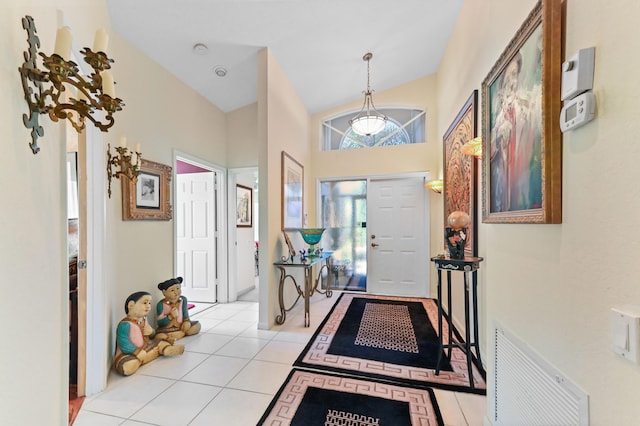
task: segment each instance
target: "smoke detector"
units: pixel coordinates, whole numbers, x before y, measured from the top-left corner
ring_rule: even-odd
[[[201,43],[196,43],[193,47],[193,52],[198,55],[203,55],[207,53],[208,49],[208,48],[205,44]]]
[[[216,66],[215,68],[214,66],[213,72],[219,77],[225,77],[227,74],[227,69],[222,66]]]

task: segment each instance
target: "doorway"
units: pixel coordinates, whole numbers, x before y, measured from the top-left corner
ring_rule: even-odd
[[[78,258],[80,250],[79,237],[78,162],[78,148],[76,139],[75,144],[68,144],[66,158],[67,194],[67,215],[68,227],[67,238],[69,301],[69,415],[71,419],[77,412],[82,404],[83,394],[78,392],[79,331],[78,288]]]
[[[326,229],[323,245],[333,252],[333,287],[340,290],[359,291],[381,294],[426,297],[429,293],[429,276],[426,261],[428,253],[428,199],[424,190],[425,174],[406,174],[390,176],[361,178],[345,180],[325,180],[320,182],[320,196],[321,222]]]
[[[223,173],[214,166],[183,154],[175,155],[175,182],[174,186],[175,202],[175,274],[184,278],[182,292],[189,301],[205,303],[215,303],[219,300],[218,285],[221,280],[222,263],[220,230],[222,221],[220,185]]]
[[[258,167],[247,167],[245,168],[235,168],[229,170],[229,224],[228,228],[229,242],[229,301],[239,300],[254,302],[259,302],[259,276],[260,266],[258,262],[259,244],[259,238]],[[251,208],[246,209],[245,203],[250,203]]]
[[[110,367],[109,362],[109,309],[105,280],[104,253],[107,245],[105,229],[106,221],[106,177],[103,166],[105,148],[102,132],[97,128],[89,126],[79,134],[68,124],[64,127],[67,152],[75,152],[76,182],[72,176],[73,160],[69,161],[69,172],[67,194],[70,204],[67,209],[69,216],[78,216],[74,221],[67,220],[70,226],[67,238],[68,242],[69,286],[70,294],[69,319],[70,331],[77,340],[70,342],[69,359],[70,385],[74,377],[76,382],[76,394],[79,398],[96,394],[105,388]],[[74,193],[77,194],[77,213],[75,205]],[[75,364],[71,365],[71,355]],[[77,357],[74,353],[77,346]],[[70,398],[70,410],[72,406]]]
[[[429,297],[428,230],[427,200],[423,176],[403,176],[405,177],[375,178],[369,179],[367,197],[369,234],[368,239],[368,291],[373,293],[402,296]]]

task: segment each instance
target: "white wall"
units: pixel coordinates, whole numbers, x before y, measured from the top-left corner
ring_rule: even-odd
[[[228,146],[227,147],[227,163],[229,168],[253,167],[257,167],[258,163],[258,120],[257,116],[258,112],[258,104],[254,103],[237,109],[226,114],[227,118]]]
[[[174,149],[212,163],[224,166],[226,162],[226,118],[224,113],[215,107],[149,58],[139,52],[117,34],[110,36],[115,61],[113,73],[117,83],[118,93],[125,101],[126,106],[118,115],[116,122],[106,139],[113,144],[117,142],[120,136],[126,136],[130,144],[141,142],[143,158],[167,165],[172,165]],[[173,221],[121,221],[121,189],[117,181],[112,196],[107,205],[107,225],[111,237],[108,242],[109,250],[114,262],[108,282],[116,289],[111,293],[114,321],[125,315],[121,305],[128,295],[137,290],[149,291],[156,299],[162,296],[156,284],[174,276]]]
[[[631,217],[640,207],[639,169],[637,162],[640,147],[634,136],[640,132],[638,97],[640,86],[632,71],[639,65],[637,22],[640,17],[640,4],[632,0],[608,3],[598,0],[569,0],[566,4],[566,58],[582,47],[596,46],[596,57],[594,89],[598,103],[596,120],[563,136],[563,224],[556,225],[482,224],[479,228],[480,255],[486,259],[480,270],[481,311],[487,320],[482,324],[489,379],[492,375],[491,322],[496,319],[589,394],[591,425],[636,425],[640,414],[639,396],[640,368],[618,357],[610,350],[609,309],[627,303],[640,306],[640,288],[633,265],[634,255],[640,254],[639,233]],[[443,133],[473,89],[479,89],[483,79],[535,4],[534,0],[466,0],[438,73],[438,135]]]
[[[20,22],[25,15],[33,16],[43,52],[51,54],[54,47],[58,8],[64,11],[68,22],[77,24],[72,29],[74,38],[84,45],[92,44],[96,27],[108,26],[104,2],[80,3],[73,1],[16,1],[0,0],[0,78],[3,88],[3,95],[0,101],[0,114],[3,118],[0,127],[0,138],[3,142],[3,153],[0,157],[0,193],[5,202],[2,215],[0,259],[6,301],[2,308],[5,327],[3,338],[5,343],[0,365],[0,408],[3,424],[67,424],[68,372],[68,270],[66,239],[66,182],[64,126],[51,122],[47,116],[40,119],[46,133],[39,141],[41,152],[34,156],[28,146],[29,132],[23,125],[22,116],[27,110],[18,70],[23,60],[23,51],[28,50],[27,35]]]
[[[268,328],[274,324],[275,317],[279,312],[277,297],[277,290],[279,274],[272,264],[285,253],[281,233],[281,152],[284,150],[304,166],[310,165],[309,139],[310,117],[304,105],[269,50],[264,48],[259,54],[258,115],[260,141],[259,170],[259,201],[261,212],[259,227],[261,247],[260,260],[264,273],[260,274],[260,288],[269,290],[260,292],[259,328]],[[307,211],[306,199],[313,189],[309,177],[309,168],[305,166],[305,211]]]

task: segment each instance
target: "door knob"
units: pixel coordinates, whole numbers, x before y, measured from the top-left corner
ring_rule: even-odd
[[[376,237],[375,233],[374,235],[373,233],[370,238],[373,239],[377,238]]]
[[[380,245],[376,243],[371,243],[371,247],[377,247]]]

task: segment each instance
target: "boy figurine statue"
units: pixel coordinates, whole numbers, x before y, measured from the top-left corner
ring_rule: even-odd
[[[146,316],[151,311],[151,295],[147,292],[141,291],[132,294],[125,300],[125,312],[127,316],[121,320],[117,327],[116,346],[116,352],[114,360],[114,367],[117,372],[123,375],[128,376],[136,372],[141,365],[151,362],[160,356],[172,356],[182,354],[184,350],[184,345],[174,345],[175,340],[162,333],[155,334],[153,328],[148,324]]]
[[[162,292],[165,298],[157,302],[156,309],[158,327],[158,331],[166,334],[171,338],[176,340],[183,337],[198,334],[201,328],[201,324],[197,321],[191,321],[189,317],[187,297],[181,296],[181,284],[183,280],[182,276],[176,278],[172,278],[158,284],[158,287]]]

